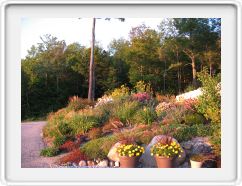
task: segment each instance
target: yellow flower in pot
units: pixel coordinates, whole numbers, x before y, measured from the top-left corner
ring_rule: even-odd
[[[116,149],[119,155],[120,163],[120,167],[123,168],[133,168],[137,167],[140,156],[144,153],[144,147],[138,146],[140,145],[132,144],[122,144]]]
[[[181,157],[180,153],[183,152],[179,144],[173,141],[174,142],[169,143],[165,143],[165,144],[159,142],[155,144],[151,147],[151,156],[154,156],[156,160],[157,166],[159,168],[172,168],[172,161],[175,156]]]

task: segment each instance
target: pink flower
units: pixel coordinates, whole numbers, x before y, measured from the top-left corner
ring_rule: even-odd
[[[145,92],[143,93],[137,93],[132,95],[133,99],[137,100],[141,102],[149,101],[151,98],[149,94]]]

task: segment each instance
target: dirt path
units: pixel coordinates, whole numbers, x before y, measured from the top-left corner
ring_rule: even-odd
[[[41,157],[40,155],[40,151],[44,148],[44,144],[41,135],[42,129],[46,123],[45,121],[41,121],[37,122],[28,122],[22,123],[21,128],[21,167],[24,168],[50,168],[54,163],[57,159],[59,157],[54,157],[50,158],[46,157]]]

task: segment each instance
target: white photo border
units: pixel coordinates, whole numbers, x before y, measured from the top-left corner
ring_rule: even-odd
[[[242,155],[241,150],[241,125],[242,121],[241,119],[242,107],[241,109],[242,101],[241,97],[242,93],[241,87],[242,82],[241,47],[241,2],[236,0],[226,1],[215,0],[209,1],[185,1],[181,0],[177,1],[169,0],[171,1],[147,1],[149,0],[141,1],[91,1],[70,1],[64,0],[66,1],[7,1],[2,4],[1,9],[1,68],[1,116],[0,114],[1,122],[1,183],[4,185],[71,185],[237,185],[241,183],[241,159]],[[68,182],[59,182],[56,180],[53,182],[49,182],[42,180],[45,182],[27,181],[20,181],[22,182],[8,180],[6,174],[7,170],[6,163],[6,144],[7,146],[6,123],[7,116],[6,109],[6,94],[7,96],[6,87],[7,77],[6,70],[6,59],[7,53],[6,48],[6,40],[5,38],[7,33],[5,27],[6,29],[6,8],[10,5],[76,5],[81,5],[157,5],[217,5],[233,5],[236,9],[236,19],[237,17],[236,25],[237,29],[236,36],[236,58],[237,75],[236,98],[237,102],[236,109],[237,131],[236,148],[237,152],[236,157],[236,179],[230,182],[205,182],[200,182],[196,181],[192,182],[184,182],[182,181],[178,182],[169,180],[169,181],[155,182],[147,178],[147,181],[116,182],[114,181],[108,182],[98,181],[88,181],[82,182],[78,181]],[[42,169],[43,171],[46,169]]]

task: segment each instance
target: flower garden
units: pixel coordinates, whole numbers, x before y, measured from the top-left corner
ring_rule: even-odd
[[[71,97],[67,106],[54,113],[49,114],[47,124],[43,130],[43,136],[47,146],[41,153],[42,156],[55,156],[59,154],[63,154],[56,163],[60,166],[67,167],[136,167],[143,168],[148,167],[173,168],[186,168],[191,167],[190,159],[197,159],[193,157],[199,156],[203,158],[200,167],[220,167],[221,151],[221,115],[220,82],[220,77],[210,77],[207,73],[203,71],[198,76],[201,83],[202,94],[196,98],[190,99],[177,100],[174,95],[164,95],[152,92],[149,85],[139,81],[133,89],[123,85],[104,95],[95,102],[91,102],[76,96]]]

